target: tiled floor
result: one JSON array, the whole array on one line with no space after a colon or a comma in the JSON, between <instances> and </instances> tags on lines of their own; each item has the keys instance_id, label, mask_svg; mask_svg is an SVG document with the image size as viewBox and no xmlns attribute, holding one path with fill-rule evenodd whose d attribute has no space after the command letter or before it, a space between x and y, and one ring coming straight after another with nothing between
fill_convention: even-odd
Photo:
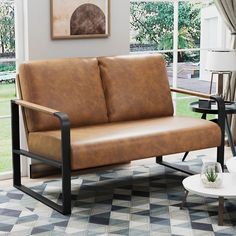
<instances>
[{"instance_id":1,"label":"tiled floor","mask_svg":"<svg viewBox=\"0 0 236 236\"><path fill-rule=\"evenodd\" d=\"M226 201L226 210L224 216L224 226L217 226L217 201L213 199L205 198L194 195L189 195L187 207L183 210L179 209L184 194L184 190L181 182L186 175L172 171L156 164L153 158L142 161L137 161L131 164L118 166L111 168L103 168L88 172L83 172L79 177L73 177L72 181L73 191L73 208L71 216L64 216L51 209L37 201L13 188L10 181L1 181L0 186L0 235L14 235L18 236L25 235L130 235L174 235L223 235L236 235L236 201ZM59 191L60 185L60 181L54 178L50 180L26 180L34 189L55 200L60 202L60 196ZM187 160L189 164L194 165L200 164L202 160L208 160L215 157L215 151L211 150L204 150L200 152L192 152ZM182 155L175 155L167 158L175 161L180 159ZM227 157L231 156L231 152L226 152Z\"/></svg>"}]
</instances>

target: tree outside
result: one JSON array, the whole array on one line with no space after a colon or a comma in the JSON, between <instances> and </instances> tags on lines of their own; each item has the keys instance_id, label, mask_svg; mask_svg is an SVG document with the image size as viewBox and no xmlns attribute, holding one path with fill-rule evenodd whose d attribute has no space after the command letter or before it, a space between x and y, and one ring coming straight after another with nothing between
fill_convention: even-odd
<instances>
[{"instance_id":1,"label":"tree outside","mask_svg":"<svg viewBox=\"0 0 236 236\"><path fill-rule=\"evenodd\" d=\"M1 54L10 53L15 53L15 42L14 15L14 2L12 1L0 1L0 45L1 45L0 49Z\"/></svg>"},{"instance_id":2,"label":"tree outside","mask_svg":"<svg viewBox=\"0 0 236 236\"><path fill-rule=\"evenodd\" d=\"M7 59L11 58L15 58L15 30L14 9L14 1L8 0L9 1L0 1L0 58L2 59L6 58ZM4 61L0 63L0 72L8 72L15 71L15 62ZM5 76L6 74L1 73L1 76Z\"/></svg>"},{"instance_id":3,"label":"tree outside","mask_svg":"<svg viewBox=\"0 0 236 236\"><path fill-rule=\"evenodd\" d=\"M131 52L150 51L165 51L163 54L167 62L167 71L170 85L173 85L173 55L174 31L174 1L163 1L131 1L130 8L130 48ZM177 79L179 87L186 88L198 91L203 87L198 85L197 85L199 77L200 47L201 27L201 12L204 7L207 7L214 2L210 0L186 1L178 1L178 49L184 49L178 52ZM192 112L189 107L189 103L195 101L194 98L184 98L178 95L177 94L175 110L177 115L197 116L197 114Z\"/></svg>"},{"instance_id":4,"label":"tree outside","mask_svg":"<svg viewBox=\"0 0 236 236\"><path fill-rule=\"evenodd\" d=\"M142 51L161 50L172 50L173 48L174 15L174 7L172 2L142 1L138 2L131 2L130 12L131 11L130 21L131 29L131 51L137 51L144 50ZM200 48L200 41L201 21L200 14L202 8L209 5L209 1L204 1L197 3L192 3L188 1L179 2L179 25L178 40L179 42L178 49L195 48ZM199 62L200 58L179 52L178 57L178 62L190 61ZM172 53L166 53L167 61L172 61Z\"/></svg>"}]
</instances>

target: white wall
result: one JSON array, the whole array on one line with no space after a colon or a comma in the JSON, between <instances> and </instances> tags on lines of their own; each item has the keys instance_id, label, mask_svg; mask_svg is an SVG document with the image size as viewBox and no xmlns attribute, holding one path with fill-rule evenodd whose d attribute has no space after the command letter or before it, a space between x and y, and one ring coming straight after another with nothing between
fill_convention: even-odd
<instances>
[{"instance_id":1,"label":"white wall","mask_svg":"<svg viewBox=\"0 0 236 236\"><path fill-rule=\"evenodd\" d=\"M27 60L46 59L53 58L78 57L78 56L85 57L109 55L129 54L129 0L110 0L110 38L90 39L56 40L51 40L50 30L50 0L21 0L25 3L24 12L25 21L24 26L25 43L24 48L24 59Z\"/></svg>"}]
</instances>

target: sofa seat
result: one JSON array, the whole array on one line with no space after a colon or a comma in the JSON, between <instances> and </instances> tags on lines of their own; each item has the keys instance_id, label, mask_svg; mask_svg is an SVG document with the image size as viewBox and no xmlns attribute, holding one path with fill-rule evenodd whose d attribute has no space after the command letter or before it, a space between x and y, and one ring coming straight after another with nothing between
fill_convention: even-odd
<instances>
[{"instance_id":1,"label":"sofa seat","mask_svg":"<svg viewBox=\"0 0 236 236\"><path fill-rule=\"evenodd\" d=\"M120 163L154 156L158 156L213 147L221 145L221 132L219 126L215 123L197 118L181 117L171 117L156 118L133 121L120 122L76 128L71 128L71 166L72 170L76 170L93 167ZM29 150L35 154L42 155L55 160L60 160L61 157L60 148L61 137L59 129L54 131L30 132L28 138Z\"/></svg>"}]
</instances>

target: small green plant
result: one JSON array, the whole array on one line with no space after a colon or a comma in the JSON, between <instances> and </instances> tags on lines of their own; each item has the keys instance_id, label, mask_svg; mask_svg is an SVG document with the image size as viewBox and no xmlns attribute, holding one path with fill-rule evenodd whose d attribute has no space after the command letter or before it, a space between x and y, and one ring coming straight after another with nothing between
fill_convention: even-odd
<instances>
[{"instance_id":1,"label":"small green plant","mask_svg":"<svg viewBox=\"0 0 236 236\"><path fill-rule=\"evenodd\" d=\"M206 177L209 182L215 182L218 176L218 175L213 168L209 168L209 170L208 168L205 174Z\"/></svg>"}]
</instances>

